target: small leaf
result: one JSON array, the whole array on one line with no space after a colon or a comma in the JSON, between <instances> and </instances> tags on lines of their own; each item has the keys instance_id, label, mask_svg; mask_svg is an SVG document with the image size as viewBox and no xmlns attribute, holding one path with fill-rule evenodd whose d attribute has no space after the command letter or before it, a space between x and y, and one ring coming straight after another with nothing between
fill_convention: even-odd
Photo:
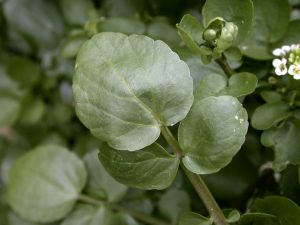
<instances>
[{"instance_id":1,"label":"small leaf","mask_svg":"<svg viewBox=\"0 0 300 225\"><path fill-rule=\"evenodd\" d=\"M161 214L166 218L172 221L172 224L175 224L182 213L183 213L190 210L190 207L191 201L189 196L185 191L177 189L169 189L161 198L158 204L158 208Z\"/></svg>"},{"instance_id":2,"label":"small leaf","mask_svg":"<svg viewBox=\"0 0 300 225\"><path fill-rule=\"evenodd\" d=\"M242 215L240 220L239 221L239 225L280 225L278 221L277 220L276 216L264 213L247 213L243 215Z\"/></svg>"},{"instance_id":3,"label":"small leaf","mask_svg":"<svg viewBox=\"0 0 300 225\"><path fill-rule=\"evenodd\" d=\"M278 92L274 91L262 91L260 94L264 101L268 102L266 103L271 103L280 102L282 99L282 97Z\"/></svg>"},{"instance_id":4,"label":"small leaf","mask_svg":"<svg viewBox=\"0 0 300 225\"><path fill-rule=\"evenodd\" d=\"M264 60L273 58L271 51L274 49L270 49L270 45L278 41L282 38L286 31L289 22L290 10L290 6L288 0L253 0L254 8L254 18L251 30L249 34L241 46L241 49L244 55L255 59Z\"/></svg>"},{"instance_id":5,"label":"small leaf","mask_svg":"<svg viewBox=\"0 0 300 225\"><path fill-rule=\"evenodd\" d=\"M80 204L76 206L76 207L72 212L72 213L68 215L61 224L62 225L113 225L111 224L112 216L112 212L103 207L94 207L89 205L81 204Z\"/></svg>"},{"instance_id":6,"label":"small leaf","mask_svg":"<svg viewBox=\"0 0 300 225\"><path fill-rule=\"evenodd\" d=\"M0 114L0 127L6 125L13 125L19 117L21 109L21 101L16 98L15 97L2 95L1 97L0 95L0 109L1 107Z\"/></svg>"},{"instance_id":7,"label":"small leaf","mask_svg":"<svg viewBox=\"0 0 300 225\"><path fill-rule=\"evenodd\" d=\"M278 221L280 225L291 225L300 224L300 209L296 203L285 197L277 196L269 196L271 197L266 197L263 199L257 199L255 202L255 206L258 211L264 213L270 214L276 216Z\"/></svg>"},{"instance_id":8,"label":"small leaf","mask_svg":"<svg viewBox=\"0 0 300 225\"><path fill-rule=\"evenodd\" d=\"M152 189L165 189L172 183L176 176L179 164L179 159L176 157L171 155L158 144L155 143L141 150L134 152L116 150L104 144L100 146L99 159L109 174L121 183L132 187L149 190Z\"/></svg>"},{"instance_id":9,"label":"small leaf","mask_svg":"<svg viewBox=\"0 0 300 225\"><path fill-rule=\"evenodd\" d=\"M248 124L246 111L235 97L228 96L222 96L218 97L210 97L200 100L196 99L192 108L188 115L180 124L178 137L181 148L182 147L184 156L183 161L184 165L191 171L198 174L207 174L216 172L227 165L238 151L245 140L245 136L247 132Z\"/></svg>"},{"instance_id":10,"label":"small leaf","mask_svg":"<svg viewBox=\"0 0 300 225\"><path fill-rule=\"evenodd\" d=\"M186 14L182 19L179 24L176 25L178 30L178 32L184 42L191 51L200 55L210 55L211 51L207 48L201 48L199 45L203 43L202 34L204 28L203 26L197 18L192 16L193 15Z\"/></svg>"},{"instance_id":11,"label":"small leaf","mask_svg":"<svg viewBox=\"0 0 300 225\"><path fill-rule=\"evenodd\" d=\"M213 224L213 220L205 217L199 214L191 212L185 212L180 216L178 225L211 225Z\"/></svg>"},{"instance_id":12,"label":"small leaf","mask_svg":"<svg viewBox=\"0 0 300 225\"><path fill-rule=\"evenodd\" d=\"M248 34L252 23L253 11L253 5L251 0L221 0L223 1L215 0L207 0L204 6L202 11L204 19L204 24L207 25L210 21L216 17L221 17L228 22L234 22L238 27L238 34L237 39L235 43L238 44L242 42Z\"/></svg>"},{"instance_id":13,"label":"small leaf","mask_svg":"<svg viewBox=\"0 0 300 225\"><path fill-rule=\"evenodd\" d=\"M20 216L29 221L46 223L61 219L71 211L77 199L78 195L84 187L86 180L86 172L82 161L77 158L74 154L61 147L55 146L41 146L27 153L17 160L13 166L10 173L7 198L10 205Z\"/></svg>"},{"instance_id":14,"label":"small leaf","mask_svg":"<svg viewBox=\"0 0 300 225\"><path fill-rule=\"evenodd\" d=\"M300 164L300 154L299 150L300 142L300 127L299 120L291 120L293 121L288 121L282 126L278 128L274 128L264 131L261 137L261 142L264 146L268 147L272 147L275 153L275 157L274 159L273 166L276 171L280 171L286 168L289 163L296 165Z\"/></svg>"},{"instance_id":15,"label":"small leaf","mask_svg":"<svg viewBox=\"0 0 300 225\"><path fill-rule=\"evenodd\" d=\"M116 181L108 174L98 159L98 152L99 151L95 150L89 153L84 157L84 161L88 172L88 181L85 189L86 189L87 193L102 199L106 199L110 202L115 202L121 199L126 193L128 188L122 184Z\"/></svg>"},{"instance_id":16,"label":"small leaf","mask_svg":"<svg viewBox=\"0 0 300 225\"><path fill-rule=\"evenodd\" d=\"M254 112L251 119L251 125L256 129L260 130L264 130L268 129L277 124L281 121L286 119L292 115L292 113L289 108L288 104L283 102L276 102L272 103L267 103L258 107Z\"/></svg>"},{"instance_id":17,"label":"small leaf","mask_svg":"<svg viewBox=\"0 0 300 225\"><path fill-rule=\"evenodd\" d=\"M97 137L115 149L135 151L151 144L160 136L160 124L169 125L174 124L182 120L188 112L193 102L193 86L188 67L163 41L154 41L146 36L138 35L127 36L123 34L105 32L96 35L84 44L79 53L76 65L73 87L77 114L80 119L91 131Z\"/></svg>"},{"instance_id":18,"label":"small leaf","mask_svg":"<svg viewBox=\"0 0 300 225\"><path fill-rule=\"evenodd\" d=\"M76 56L80 48L87 39L87 37L86 35L82 33L77 33L79 34L72 34L65 39L62 43L61 49L61 53L62 57L67 58L72 58Z\"/></svg>"},{"instance_id":19,"label":"small leaf","mask_svg":"<svg viewBox=\"0 0 300 225\"><path fill-rule=\"evenodd\" d=\"M240 218L240 214L238 210L234 209L227 209L223 210L223 212L226 218L226 221L229 223L234 223L238 222Z\"/></svg>"},{"instance_id":20,"label":"small leaf","mask_svg":"<svg viewBox=\"0 0 300 225\"><path fill-rule=\"evenodd\" d=\"M256 76L254 74L245 72L241 72L243 73L237 73L232 75L229 80L228 85L228 87L223 91L221 93L230 95L235 97L239 97L244 96L250 94L255 91L255 89L257 85L258 80Z\"/></svg>"}]
</instances>

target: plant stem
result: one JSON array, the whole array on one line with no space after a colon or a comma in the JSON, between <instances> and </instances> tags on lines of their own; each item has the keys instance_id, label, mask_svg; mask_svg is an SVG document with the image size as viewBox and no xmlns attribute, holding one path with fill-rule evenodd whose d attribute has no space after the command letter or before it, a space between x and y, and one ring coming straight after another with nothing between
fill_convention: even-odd
<instances>
[{"instance_id":1,"label":"plant stem","mask_svg":"<svg viewBox=\"0 0 300 225\"><path fill-rule=\"evenodd\" d=\"M215 225L228 225L228 224L224 215L222 211L208 188L205 183L200 176L188 170L181 161L180 164L184 172L192 184L196 191L199 197L200 197L209 213L212 218L213 218ZM173 148L177 155L183 156L182 155L182 151L177 140L175 138L171 132L167 127L163 127L161 130L163 135L168 143Z\"/></svg>"},{"instance_id":2,"label":"plant stem","mask_svg":"<svg viewBox=\"0 0 300 225\"><path fill-rule=\"evenodd\" d=\"M114 204L109 203L101 201L102 200L97 200L89 196L83 195L79 195L77 199L83 202L97 206L105 206L113 210L117 211L121 211L129 214L135 218L150 225L172 225L162 220L158 219L146 214L127 208Z\"/></svg>"},{"instance_id":3,"label":"plant stem","mask_svg":"<svg viewBox=\"0 0 300 225\"><path fill-rule=\"evenodd\" d=\"M228 63L226 58L224 54L221 54L223 55L219 58L215 60L223 70L228 77L232 76L235 72L236 71L232 70Z\"/></svg>"}]
</instances>

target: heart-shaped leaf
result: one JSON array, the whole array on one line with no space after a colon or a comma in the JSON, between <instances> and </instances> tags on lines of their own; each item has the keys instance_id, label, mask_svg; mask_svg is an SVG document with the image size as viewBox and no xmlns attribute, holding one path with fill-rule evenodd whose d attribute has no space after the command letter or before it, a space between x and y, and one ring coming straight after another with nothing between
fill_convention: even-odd
<instances>
[{"instance_id":1,"label":"heart-shaped leaf","mask_svg":"<svg viewBox=\"0 0 300 225\"><path fill-rule=\"evenodd\" d=\"M61 219L71 211L78 197L86 182L86 173L83 162L74 154L61 147L55 146L41 146L27 153L16 161L11 170L9 179L7 199L10 205L20 216L29 221L46 223Z\"/></svg>"},{"instance_id":2,"label":"heart-shaped leaf","mask_svg":"<svg viewBox=\"0 0 300 225\"><path fill-rule=\"evenodd\" d=\"M163 41L155 41L143 35L135 35L127 36L123 34L104 32L96 35L84 44L80 51L77 59L73 87L77 114L80 119L91 131L97 137L106 142L115 149L132 151L141 149L153 143L159 137L161 124L168 125L174 124L182 120L188 112L193 102L193 86L188 67Z\"/></svg>"},{"instance_id":3,"label":"heart-shaped leaf","mask_svg":"<svg viewBox=\"0 0 300 225\"><path fill-rule=\"evenodd\" d=\"M227 165L238 151L245 140L245 136L248 128L247 113L245 110L236 98L229 96L221 96L217 97L208 97L201 100L196 99L191 110L185 119L180 123L178 136L180 146L182 147L184 156L183 161L184 165L191 171L198 174L207 174L216 172Z\"/></svg>"},{"instance_id":4,"label":"heart-shaped leaf","mask_svg":"<svg viewBox=\"0 0 300 225\"><path fill-rule=\"evenodd\" d=\"M168 187L172 182L176 176L179 164L179 159L175 156L171 155L157 143L155 143L139 151L133 152L116 150L104 144L100 146L99 159L109 174L121 183L133 187L143 189L163 189Z\"/></svg>"}]
</instances>

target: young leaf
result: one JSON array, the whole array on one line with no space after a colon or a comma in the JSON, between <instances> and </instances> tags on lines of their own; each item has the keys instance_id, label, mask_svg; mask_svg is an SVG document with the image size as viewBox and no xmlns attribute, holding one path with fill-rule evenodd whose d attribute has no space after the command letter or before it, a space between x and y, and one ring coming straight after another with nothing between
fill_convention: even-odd
<instances>
[{"instance_id":1,"label":"young leaf","mask_svg":"<svg viewBox=\"0 0 300 225\"><path fill-rule=\"evenodd\" d=\"M202 38L202 33L204 28L202 24L201 24L199 20L191 15L187 14L182 19L179 24L176 25L178 30L178 32L184 42L191 51L200 55L207 55L212 54L210 50L205 48L201 48L199 45L203 42L204 42Z\"/></svg>"},{"instance_id":2,"label":"young leaf","mask_svg":"<svg viewBox=\"0 0 300 225\"><path fill-rule=\"evenodd\" d=\"M234 209L226 209L224 210L223 211L223 212L225 216L228 223L234 223L238 222L240 218L240 214L238 210Z\"/></svg>"},{"instance_id":3,"label":"young leaf","mask_svg":"<svg viewBox=\"0 0 300 225\"><path fill-rule=\"evenodd\" d=\"M289 22L290 10L290 6L288 0L253 0L254 8L254 18L251 30L249 34L245 40L242 44L241 49L244 54L252 58L261 60L270 59L273 57L271 54L272 49L269 49L270 44L274 43L280 40L284 34L287 28Z\"/></svg>"},{"instance_id":4,"label":"young leaf","mask_svg":"<svg viewBox=\"0 0 300 225\"><path fill-rule=\"evenodd\" d=\"M161 198L159 202L158 203L158 208L161 214L166 218L172 221L172 224L176 224L177 221L181 214L185 212L190 210L190 207L191 201L189 196L185 191L177 189L169 189Z\"/></svg>"},{"instance_id":5,"label":"young leaf","mask_svg":"<svg viewBox=\"0 0 300 225\"><path fill-rule=\"evenodd\" d=\"M176 176L179 164L179 159L176 157L171 155L157 143L155 143L139 151L133 152L116 150L104 144L100 146L99 159L109 174L121 183L132 187L149 190L152 189L165 189L172 183Z\"/></svg>"},{"instance_id":6,"label":"young leaf","mask_svg":"<svg viewBox=\"0 0 300 225\"><path fill-rule=\"evenodd\" d=\"M282 127L276 128L271 129L264 131L261 137L261 142L264 146L273 148L275 153L275 157L274 161L273 166L276 171L280 171L286 168L289 163L296 165L300 164L300 154L299 150L300 142L300 125L298 120L294 120L292 121L287 121Z\"/></svg>"},{"instance_id":7,"label":"young leaf","mask_svg":"<svg viewBox=\"0 0 300 225\"><path fill-rule=\"evenodd\" d=\"M99 160L98 159L98 151L96 150L94 151L89 153L84 157L84 161L87 169L88 175L88 181L85 189L86 189L87 193L94 196L98 197L102 199L106 199L110 202L114 202L120 200L126 193L128 188L122 184L121 184L113 179L106 171Z\"/></svg>"},{"instance_id":8,"label":"young leaf","mask_svg":"<svg viewBox=\"0 0 300 225\"><path fill-rule=\"evenodd\" d=\"M181 148L182 147L184 156L183 161L184 165L191 171L198 174L207 174L216 172L227 165L238 151L245 140L245 136L248 128L247 113L245 110L236 98L229 96L221 96L217 97L210 97L200 100L196 99L191 110L185 119L180 123L178 137Z\"/></svg>"},{"instance_id":9,"label":"young leaf","mask_svg":"<svg viewBox=\"0 0 300 225\"><path fill-rule=\"evenodd\" d=\"M112 212L107 209L103 207L95 207L88 205L82 204L78 204L72 213L68 215L61 224L62 225L113 225L111 224L112 216Z\"/></svg>"},{"instance_id":10,"label":"young leaf","mask_svg":"<svg viewBox=\"0 0 300 225\"><path fill-rule=\"evenodd\" d=\"M253 11L253 5L251 0L221 0L223 1L215 0L207 0L202 10L204 19L204 24L207 25L210 21L216 17L220 17L224 18L228 22L234 22L238 27L238 35L235 44L238 44L242 42L248 34L252 23Z\"/></svg>"},{"instance_id":11,"label":"young leaf","mask_svg":"<svg viewBox=\"0 0 300 225\"><path fill-rule=\"evenodd\" d=\"M123 34L104 32L96 35L84 44L80 51L77 59L73 87L77 114L80 119L91 131L97 137L106 142L114 149L135 151L151 144L160 136L160 124L168 125L175 124L184 118L188 112L193 102L193 86L188 67L166 44L161 41L154 41L146 36L138 35L127 36Z\"/></svg>"},{"instance_id":12,"label":"young leaf","mask_svg":"<svg viewBox=\"0 0 300 225\"><path fill-rule=\"evenodd\" d=\"M179 219L178 225L211 225L213 224L213 220L205 217L199 214L191 212L186 212L182 214Z\"/></svg>"},{"instance_id":13,"label":"young leaf","mask_svg":"<svg viewBox=\"0 0 300 225\"><path fill-rule=\"evenodd\" d=\"M78 195L84 187L86 180L86 172L82 161L78 159L75 155L62 147L54 146L41 146L27 153L16 161L11 170L9 180L7 198L10 205L20 216L29 221L46 223L61 219L71 211L77 199Z\"/></svg>"},{"instance_id":14,"label":"young leaf","mask_svg":"<svg viewBox=\"0 0 300 225\"><path fill-rule=\"evenodd\" d=\"M254 112L251 119L251 125L256 129L261 130L265 130L270 128L275 125L281 121L286 119L292 115L292 113L289 109L289 107L287 103L281 102L275 102L273 103L267 103L258 107Z\"/></svg>"},{"instance_id":15,"label":"young leaf","mask_svg":"<svg viewBox=\"0 0 300 225\"><path fill-rule=\"evenodd\" d=\"M266 197L263 199L257 199L255 202L255 206L258 211L264 213L270 214L276 216L278 221L280 225L291 225L300 224L300 209L298 205L289 199L285 197L277 196L269 196L271 197Z\"/></svg>"}]
</instances>

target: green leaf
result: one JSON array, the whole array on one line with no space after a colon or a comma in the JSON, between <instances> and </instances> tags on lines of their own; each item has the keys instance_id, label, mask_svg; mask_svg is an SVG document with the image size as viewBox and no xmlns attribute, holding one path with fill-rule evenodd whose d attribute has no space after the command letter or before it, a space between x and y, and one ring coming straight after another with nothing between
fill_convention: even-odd
<instances>
[{"instance_id":1,"label":"green leaf","mask_svg":"<svg viewBox=\"0 0 300 225\"><path fill-rule=\"evenodd\" d=\"M274 102L272 103L267 103L260 106L256 108L252 116L251 121L251 125L256 129L260 130L264 130L268 129L277 124L281 121L286 119L292 115L292 113L289 108L288 104L283 102Z\"/></svg>"},{"instance_id":2,"label":"green leaf","mask_svg":"<svg viewBox=\"0 0 300 225\"><path fill-rule=\"evenodd\" d=\"M178 138L184 154L183 161L184 165L191 171L198 174L207 174L216 172L230 163L233 157L238 151L245 140L245 136L247 132L248 124L246 111L235 97L227 96L221 96L219 97L210 97L200 100L196 99L191 110L185 119L180 123Z\"/></svg>"},{"instance_id":3,"label":"green leaf","mask_svg":"<svg viewBox=\"0 0 300 225\"><path fill-rule=\"evenodd\" d=\"M266 103L271 103L280 102L282 99L282 97L278 92L274 91L262 91L260 94L264 101L268 102Z\"/></svg>"},{"instance_id":4,"label":"green leaf","mask_svg":"<svg viewBox=\"0 0 300 225\"><path fill-rule=\"evenodd\" d=\"M280 47L284 45L289 45L299 43L300 37L300 33L298 32L300 29L300 19L296 20L294 20L289 22L287 29L282 38L277 44L276 42L276 46Z\"/></svg>"},{"instance_id":5,"label":"green leaf","mask_svg":"<svg viewBox=\"0 0 300 225\"><path fill-rule=\"evenodd\" d=\"M11 96L1 95L0 98L0 109L1 107L0 114L0 127L6 125L13 125L18 118L20 113L21 107L20 100L19 100L16 98Z\"/></svg>"},{"instance_id":6,"label":"green leaf","mask_svg":"<svg viewBox=\"0 0 300 225\"><path fill-rule=\"evenodd\" d=\"M181 214L185 212L190 210L190 207L191 201L189 196L185 191L177 189L169 189L161 198L159 202L158 203L158 208L161 214L166 218L172 221L172 224L176 224L177 221Z\"/></svg>"},{"instance_id":7,"label":"green leaf","mask_svg":"<svg viewBox=\"0 0 300 225\"><path fill-rule=\"evenodd\" d=\"M275 215L280 225L291 225L300 224L300 209L296 203L285 197L277 196L272 196L262 199L257 199L255 202L255 206L258 211L264 213Z\"/></svg>"},{"instance_id":8,"label":"green leaf","mask_svg":"<svg viewBox=\"0 0 300 225\"><path fill-rule=\"evenodd\" d=\"M61 16L58 9L52 1L28 0L11 0L5 2L3 7L4 9L5 16L9 26L12 30L17 32L27 39L30 39L29 42L31 44L35 47L39 47L41 49L48 49L54 47L57 43L63 34L64 28Z\"/></svg>"},{"instance_id":9,"label":"green leaf","mask_svg":"<svg viewBox=\"0 0 300 225\"><path fill-rule=\"evenodd\" d=\"M247 72L243 72L241 73L237 73L232 75L229 79L228 83L228 87L221 92L221 94L227 94L235 97L239 97L244 96L250 94L255 91L255 89L257 85L258 80L256 76L256 75Z\"/></svg>"},{"instance_id":10,"label":"green leaf","mask_svg":"<svg viewBox=\"0 0 300 225\"><path fill-rule=\"evenodd\" d=\"M201 48L199 45L203 43L202 34L204 28L203 26L197 18L191 15L187 14L182 19L179 24L176 25L180 36L190 50L195 53L202 55L207 55L212 54L210 50L205 48Z\"/></svg>"},{"instance_id":11,"label":"green leaf","mask_svg":"<svg viewBox=\"0 0 300 225\"><path fill-rule=\"evenodd\" d=\"M6 68L7 74L23 88L29 88L38 82L39 78L40 78L41 74L40 66L36 63L27 58L18 56L10 59L8 63Z\"/></svg>"},{"instance_id":12,"label":"green leaf","mask_svg":"<svg viewBox=\"0 0 300 225\"><path fill-rule=\"evenodd\" d=\"M240 214L238 210L234 209L227 209L223 210L223 212L226 218L226 221L229 223L234 223L238 222L240 218Z\"/></svg>"},{"instance_id":13,"label":"green leaf","mask_svg":"<svg viewBox=\"0 0 300 225\"><path fill-rule=\"evenodd\" d=\"M86 180L86 172L82 161L78 159L75 155L62 147L54 146L40 146L19 158L12 167L10 173L8 188L7 198L10 205L20 216L29 221L46 223L61 219L67 215L72 209L77 199L78 195L84 187Z\"/></svg>"},{"instance_id":14,"label":"green leaf","mask_svg":"<svg viewBox=\"0 0 300 225\"><path fill-rule=\"evenodd\" d=\"M253 6L252 1L248 0L221 0L223 1L215 0L207 0L204 6L202 11L204 19L204 24L207 25L210 21L216 17L220 17L224 18L228 22L234 22L238 27L238 35L235 44L238 44L242 42L248 34L251 27L253 14Z\"/></svg>"},{"instance_id":15,"label":"green leaf","mask_svg":"<svg viewBox=\"0 0 300 225\"><path fill-rule=\"evenodd\" d=\"M76 207L72 212L72 213L68 215L61 224L62 225L110 225L114 225L111 223L112 215L113 217L112 212L103 207L94 207L89 205L81 204L80 204L76 206Z\"/></svg>"},{"instance_id":16,"label":"green leaf","mask_svg":"<svg viewBox=\"0 0 300 225\"><path fill-rule=\"evenodd\" d=\"M88 180L87 184L85 188L86 192L91 195L99 198L108 200L110 202L115 202L121 199L126 193L128 188L122 184L121 184L111 177L106 171L98 159L98 152L99 151L95 150L85 155L84 160L88 173Z\"/></svg>"},{"instance_id":17,"label":"green leaf","mask_svg":"<svg viewBox=\"0 0 300 225\"><path fill-rule=\"evenodd\" d=\"M96 10L91 0L60 0L60 4L63 14L64 17L67 23L71 25L77 25L81 26L85 24L88 20L94 18L92 17L96 17Z\"/></svg>"},{"instance_id":18,"label":"green leaf","mask_svg":"<svg viewBox=\"0 0 300 225\"><path fill-rule=\"evenodd\" d=\"M188 67L166 44L161 41L154 41L146 36L138 35L127 36L123 34L105 32L96 35L84 44L80 51L77 59L73 87L77 114L80 119L91 131L98 138L106 142L114 149L135 151L151 144L160 136L160 125L172 125L182 120L188 112L193 102L193 86Z\"/></svg>"},{"instance_id":19,"label":"green leaf","mask_svg":"<svg viewBox=\"0 0 300 225\"><path fill-rule=\"evenodd\" d=\"M270 59L273 57L271 53L270 45L278 41L282 38L286 31L289 22L290 10L290 6L287 0L253 0L254 8L254 18L252 26L250 33L242 44L241 47L242 52L247 56L256 59L263 60Z\"/></svg>"},{"instance_id":20,"label":"green leaf","mask_svg":"<svg viewBox=\"0 0 300 225\"><path fill-rule=\"evenodd\" d=\"M280 225L279 222L277 222L276 216L264 213L247 213L243 215L242 215L240 220L239 221L239 225Z\"/></svg>"},{"instance_id":21,"label":"green leaf","mask_svg":"<svg viewBox=\"0 0 300 225\"><path fill-rule=\"evenodd\" d=\"M275 153L275 157L274 159L273 166L276 171L280 171L286 168L289 163L296 165L300 164L300 154L299 150L300 142L300 125L298 120L294 120L292 121L288 121L282 126L278 128L275 128L264 131L261 137L261 142L264 146L268 147L272 147Z\"/></svg>"},{"instance_id":22,"label":"green leaf","mask_svg":"<svg viewBox=\"0 0 300 225\"><path fill-rule=\"evenodd\" d=\"M44 103L43 100L39 99L30 99L31 101L24 105L21 116L20 121L21 124L26 125L30 125L38 123L42 118L45 112L45 110L46 108Z\"/></svg>"},{"instance_id":23,"label":"green leaf","mask_svg":"<svg viewBox=\"0 0 300 225\"><path fill-rule=\"evenodd\" d=\"M133 217L128 214L121 212L118 213L113 215L110 225L139 225L139 224Z\"/></svg>"},{"instance_id":24,"label":"green leaf","mask_svg":"<svg viewBox=\"0 0 300 225\"><path fill-rule=\"evenodd\" d=\"M100 146L99 159L109 174L121 183L132 187L149 190L152 189L165 189L172 183L176 176L179 164L179 159L175 156L171 155L158 144L155 143L139 151L133 152L115 150L104 144Z\"/></svg>"},{"instance_id":25,"label":"green leaf","mask_svg":"<svg viewBox=\"0 0 300 225\"><path fill-rule=\"evenodd\" d=\"M182 214L179 219L178 225L211 225L213 224L213 220L205 217L199 214L191 212L186 212Z\"/></svg>"},{"instance_id":26,"label":"green leaf","mask_svg":"<svg viewBox=\"0 0 300 225\"><path fill-rule=\"evenodd\" d=\"M69 36L64 40L63 41L61 47L61 55L65 58L72 58L76 56L80 48L83 44L88 38L87 37L84 33L78 33L76 34L72 34Z\"/></svg>"},{"instance_id":27,"label":"green leaf","mask_svg":"<svg viewBox=\"0 0 300 225\"><path fill-rule=\"evenodd\" d=\"M98 26L100 32L105 32L103 31L119 32L127 34L141 34L145 33L146 29L145 24L141 21L137 19L132 18L112 17L113 18L108 18L101 21L100 22Z\"/></svg>"}]
</instances>

